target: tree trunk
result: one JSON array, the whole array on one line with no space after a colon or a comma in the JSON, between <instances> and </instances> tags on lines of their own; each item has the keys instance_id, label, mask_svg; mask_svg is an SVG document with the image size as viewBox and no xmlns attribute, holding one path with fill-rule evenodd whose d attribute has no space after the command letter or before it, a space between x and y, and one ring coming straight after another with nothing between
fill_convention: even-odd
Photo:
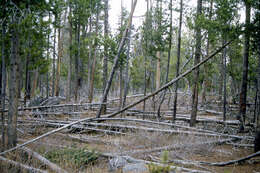
<instances>
[{"instance_id":1,"label":"tree trunk","mask_svg":"<svg viewBox=\"0 0 260 173\"><path fill-rule=\"evenodd\" d=\"M55 56L56 52L56 28L54 28L54 34L53 49L53 61L52 68L53 66L52 73L52 97L54 97L54 96L55 92L54 94L55 88L55 60L56 54ZM56 22L56 18L55 16L55 20Z\"/></svg>"},{"instance_id":2,"label":"tree trunk","mask_svg":"<svg viewBox=\"0 0 260 173\"><path fill-rule=\"evenodd\" d=\"M121 109L124 107L125 107L127 94L128 92L129 85L130 79L128 71L129 71L129 66L130 52L131 36L131 31L132 25L131 25L128 33L127 52L126 67L124 77L124 92L122 104ZM131 9L133 6L133 0L131 0Z\"/></svg>"},{"instance_id":3,"label":"tree trunk","mask_svg":"<svg viewBox=\"0 0 260 173\"><path fill-rule=\"evenodd\" d=\"M92 67L94 60L92 56L93 47L92 43L93 45L92 41L90 41L89 46L89 50L88 65L88 83L87 81L88 85L88 97L90 104L92 100L91 82L92 68ZM89 23L89 32L90 38L91 40L93 36L92 31L92 16L90 16Z\"/></svg>"},{"instance_id":4,"label":"tree trunk","mask_svg":"<svg viewBox=\"0 0 260 173\"><path fill-rule=\"evenodd\" d=\"M17 129L16 131L17 124L18 104L18 95L19 75L19 59L20 61L19 52L19 34L16 27L14 27L11 32L12 36L11 37L11 56L10 63L9 88L9 107L8 112L7 141L7 147L10 148L16 146L17 142ZM12 23L17 24L17 20L15 15L13 18L14 22Z\"/></svg>"},{"instance_id":5,"label":"tree trunk","mask_svg":"<svg viewBox=\"0 0 260 173\"><path fill-rule=\"evenodd\" d=\"M2 93L1 102L1 109L2 107L1 116L1 126L2 144L2 149L5 149L5 125L4 114L5 106L6 88L6 74L5 57L5 41L4 43L6 31L5 30L5 22L3 22L2 25L2 32L1 36L2 38L1 55L2 60L1 67L1 78L2 76L1 85L1 95Z\"/></svg>"},{"instance_id":6,"label":"tree trunk","mask_svg":"<svg viewBox=\"0 0 260 173\"><path fill-rule=\"evenodd\" d=\"M70 101L71 97L71 88L72 88L71 84L73 83L71 81L72 77L71 79L72 69L72 23L71 18L72 16L71 11L71 7L69 7L69 60L68 69L67 84L66 99L67 102Z\"/></svg>"},{"instance_id":7,"label":"tree trunk","mask_svg":"<svg viewBox=\"0 0 260 173\"><path fill-rule=\"evenodd\" d=\"M119 58L125 42L127 34L132 22L132 19L134 11L137 1L138 0L135 0L129 16L129 20L126 28L122 36L121 42L120 42L116 57L115 56L114 62L111 73L110 74L108 82L107 82L103 97L102 98L102 105L100 107L99 111L97 113L97 117L99 118L103 109L104 103L106 102L109 90L110 89L114 74L117 66L118 66Z\"/></svg>"},{"instance_id":8,"label":"tree trunk","mask_svg":"<svg viewBox=\"0 0 260 173\"><path fill-rule=\"evenodd\" d=\"M108 47L105 43L104 50L103 67L103 87L102 85L103 91L103 96L101 97L105 98L104 102L107 102L107 99L104 97L107 80L108 72ZM105 1L104 10L105 15L104 24L104 37L107 38L108 38L108 0L103 0ZM102 110L102 114L105 114L106 112L106 105L103 105L102 108L103 108Z\"/></svg>"},{"instance_id":9,"label":"tree trunk","mask_svg":"<svg viewBox=\"0 0 260 173\"><path fill-rule=\"evenodd\" d=\"M55 96L59 96L59 89L60 73L61 60L62 52L62 46L63 42L62 44L61 33L61 28L58 28L58 52L56 68L57 69L56 71L55 86Z\"/></svg>"},{"instance_id":10,"label":"tree trunk","mask_svg":"<svg viewBox=\"0 0 260 173\"><path fill-rule=\"evenodd\" d=\"M254 144L255 152L260 151L260 93L259 95L260 87L260 39L258 36L258 43L257 41L258 47L257 45L258 50L257 48L258 56L258 61L257 78L257 85L258 89L256 90L258 90L257 101L257 119L256 123L257 125L256 129L255 140Z\"/></svg>"},{"instance_id":11,"label":"tree trunk","mask_svg":"<svg viewBox=\"0 0 260 173\"><path fill-rule=\"evenodd\" d=\"M224 48L223 51L222 55L223 61L223 121L226 121L226 109L227 99L226 101L227 97L227 90L226 92L227 88L226 83L227 83L226 78L226 58L227 48ZM226 41L224 38L223 40L223 45L227 44L226 43Z\"/></svg>"},{"instance_id":12,"label":"tree trunk","mask_svg":"<svg viewBox=\"0 0 260 173\"><path fill-rule=\"evenodd\" d=\"M97 44L98 31L99 15L99 11L98 9L96 16L95 33L94 48L94 53L92 65L91 70L90 88L89 89L89 102L92 103L94 91L93 89L94 87L94 77L96 65L97 53L97 49L96 51L97 47L96 49L98 42ZM97 8L99 8L98 6Z\"/></svg>"},{"instance_id":13,"label":"tree trunk","mask_svg":"<svg viewBox=\"0 0 260 173\"><path fill-rule=\"evenodd\" d=\"M204 68L204 77L203 81L202 96L202 103L203 107L205 103L206 105L206 93L209 87L210 87L209 84L208 73L209 70L207 65L205 65ZM207 37L206 53L206 57L209 56L210 41L210 37L211 33L210 34L208 30ZM209 20L213 19L212 18L212 14L213 4L213 0L210 1L210 5Z\"/></svg>"},{"instance_id":14,"label":"tree trunk","mask_svg":"<svg viewBox=\"0 0 260 173\"><path fill-rule=\"evenodd\" d=\"M180 15L179 26L178 39L177 52L177 56L176 73L176 77L180 76L179 75L180 58L181 44L181 37L182 21L183 5L183 1L181 0L180 3ZM173 114L173 122L175 122L177 110L177 102L178 92L177 94L178 88L178 80L175 85L174 92L174 97Z\"/></svg>"},{"instance_id":15,"label":"tree trunk","mask_svg":"<svg viewBox=\"0 0 260 173\"><path fill-rule=\"evenodd\" d=\"M147 67L146 67L148 52L147 54L148 50L148 39L146 35L145 45L146 43L146 53L144 57L144 97L146 96L147 86ZM146 29L148 33L149 25L148 27L149 15L149 2L148 0L146 4L147 6L146 17L145 21L146 19ZM146 107L146 100L144 100L143 105L143 111L145 111ZM144 115L143 118L144 120Z\"/></svg>"},{"instance_id":16,"label":"tree trunk","mask_svg":"<svg viewBox=\"0 0 260 173\"><path fill-rule=\"evenodd\" d=\"M160 81L161 75L160 66L161 62L160 64L161 60L161 53L159 50L157 53L157 57L156 72L156 90L160 88Z\"/></svg>"},{"instance_id":17,"label":"tree trunk","mask_svg":"<svg viewBox=\"0 0 260 173\"><path fill-rule=\"evenodd\" d=\"M46 75L46 96L48 99L49 95L49 72L47 72ZM48 34L48 38L47 45L48 43L47 50L47 61L49 61L50 49L49 44L50 46L50 34ZM50 11L49 14L49 22L51 20L50 15Z\"/></svg>"},{"instance_id":18,"label":"tree trunk","mask_svg":"<svg viewBox=\"0 0 260 173\"><path fill-rule=\"evenodd\" d=\"M193 74L194 75L193 77L192 102L192 108L191 115L190 126L195 126L196 122L197 113L198 99L198 92L199 68L196 68ZM196 29L195 27L196 33L196 45L195 56L194 65L198 64L200 62L201 46L201 30L199 25L197 21L196 24ZM196 16L197 20L201 14L202 6L202 0L197 0L197 18Z\"/></svg>"},{"instance_id":19,"label":"tree trunk","mask_svg":"<svg viewBox=\"0 0 260 173\"><path fill-rule=\"evenodd\" d=\"M30 100L31 94L31 84L29 66L31 57L31 53L29 51L26 58L26 65L25 69L26 67L25 73L26 77L25 78L25 91L24 102L24 106L26 106L27 99ZM32 47L31 46L31 41L29 36L28 41L28 48Z\"/></svg>"},{"instance_id":20,"label":"tree trunk","mask_svg":"<svg viewBox=\"0 0 260 173\"><path fill-rule=\"evenodd\" d=\"M38 68L34 70L34 76L32 89L31 94L32 99L34 97L35 97L37 86L37 85L39 79L39 75Z\"/></svg>"},{"instance_id":21,"label":"tree trunk","mask_svg":"<svg viewBox=\"0 0 260 173\"><path fill-rule=\"evenodd\" d=\"M244 39L244 43L243 60L243 71L241 87L240 94L240 98L239 109L240 109L238 118L241 123L240 130L242 131L244 130L244 126L246 114L246 107L247 89L248 71L248 64L249 50L250 32L250 18L251 6L249 1L247 0L245 1L246 9L246 26Z\"/></svg>"},{"instance_id":22,"label":"tree trunk","mask_svg":"<svg viewBox=\"0 0 260 173\"><path fill-rule=\"evenodd\" d=\"M80 25L79 21L78 21L76 29L76 35L75 39L77 43L77 48L75 58L75 71L76 75L75 90L75 102L77 102L79 98L78 99L79 93L78 94L79 90L79 89L81 85L81 79L79 67L80 51Z\"/></svg>"}]
</instances>

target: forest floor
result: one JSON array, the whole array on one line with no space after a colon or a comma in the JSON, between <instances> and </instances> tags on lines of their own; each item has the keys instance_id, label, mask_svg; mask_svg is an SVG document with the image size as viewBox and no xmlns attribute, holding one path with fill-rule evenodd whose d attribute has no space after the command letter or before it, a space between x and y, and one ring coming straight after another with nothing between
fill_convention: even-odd
<instances>
[{"instance_id":1,"label":"forest floor","mask_svg":"<svg viewBox=\"0 0 260 173\"><path fill-rule=\"evenodd\" d=\"M86 124L82 123L61 131L39 140L27 146L38 153L69 172L75 172L104 173L110 170L109 164L112 156L106 158L105 154L116 156L129 156L136 159L149 161L155 163L166 163L170 165L189 169L187 170L176 169L176 172L184 172L199 171L223 173L255 173L260 172L260 158L256 157L242 163L225 166L210 166L200 162L224 162L241 158L254 153L253 148L252 132L241 134L237 133L237 125L231 124L224 125L216 122L221 120L222 118L219 112L200 110L197 117L202 121L197 124L196 128L202 130L201 133L193 133L197 130L182 127L188 127L189 111L188 107L183 106L178 109L178 116L180 119L176 121L177 127L170 127L170 115L165 106L162 112L162 118L160 121L150 112L153 112L151 108L149 115L146 111L145 121L129 121L132 120L142 120L144 114L129 112L126 114L118 115L118 119L97 123L93 122ZM92 107L92 110L83 111L74 115L64 114L60 114L36 115L29 111L23 111L19 117L18 132L18 142L23 143L58 127L76 120L88 117L94 117L96 112ZM30 166L51 172L53 171L29 155L25 156L19 152L15 152L8 155L7 157ZM231 141L220 143L213 141L219 141L227 139L231 136L222 136L218 133L229 135L240 136L242 140ZM0 172L10 172L10 166L0 163ZM133 110L142 110L142 106L140 105ZM145 172L149 172L149 162ZM207 133L207 129L216 133ZM120 168L114 172L122 172ZM59 109L52 112L59 112ZM147 105L152 105L148 101ZM228 119L232 122L232 117ZM112 107L116 108L116 104ZM167 149L162 147L168 147Z\"/></svg>"}]
</instances>

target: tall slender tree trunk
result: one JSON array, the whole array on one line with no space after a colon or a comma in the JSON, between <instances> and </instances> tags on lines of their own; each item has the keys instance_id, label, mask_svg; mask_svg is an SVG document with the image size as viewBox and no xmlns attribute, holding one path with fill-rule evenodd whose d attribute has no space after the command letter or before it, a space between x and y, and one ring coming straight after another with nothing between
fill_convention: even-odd
<instances>
[{"instance_id":1,"label":"tall slender tree trunk","mask_svg":"<svg viewBox=\"0 0 260 173\"><path fill-rule=\"evenodd\" d=\"M97 117L99 118L103 109L104 104L107 99L108 93L110 89L113 78L116 68L118 65L120 55L122 51L123 47L125 43L126 37L128 33L130 27L132 23L132 19L134 11L136 6L137 0L135 0L129 16L129 20L126 28L122 36L121 42L120 42L116 57L115 56L114 62L111 73L110 72L109 80L107 82L103 97L102 98L102 103L98 112L97 113Z\"/></svg>"},{"instance_id":2,"label":"tall slender tree trunk","mask_svg":"<svg viewBox=\"0 0 260 173\"><path fill-rule=\"evenodd\" d=\"M72 82L71 81L72 65L72 23L71 18L72 16L71 11L71 7L69 7L69 57L68 72L67 81L67 85L66 100L67 102L70 101L71 97L71 91L72 85L71 87Z\"/></svg>"},{"instance_id":3,"label":"tall slender tree trunk","mask_svg":"<svg viewBox=\"0 0 260 173\"><path fill-rule=\"evenodd\" d=\"M94 45L94 53L92 65L91 70L90 86L89 91L89 102L91 103L93 99L94 89L93 91L94 85L94 77L96 65L97 53L96 46L97 48L97 40L95 37ZM96 16L96 21L95 36L96 37L98 37L98 31L99 15L99 11L98 9Z\"/></svg>"},{"instance_id":4,"label":"tall slender tree trunk","mask_svg":"<svg viewBox=\"0 0 260 173\"><path fill-rule=\"evenodd\" d=\"M119 110L122 106L123 98L123 63L121 63L119 67ZM123 17L124 19L123 12L123 0L121 0L121 29L123 26Z\"/></svg>"},{"instance_id":5,"label":"tall slender tree trunk","mask_svg":"<svg viewBox=\"0 0 260 173\"><path fill-rule=\"evenodd\" d=\"M147 88L147 69L146 64L147 64L148 48L148 39L146 35L145 46L146 44L146 50L144 58L144 97L146 96ZM146 15L146 29L148 32L149 26L148 27L149 19L149 1L147 0L147 4L146 2L147 7L145 8L147 8ZM146 107L146 100L144 100L143 105L143 111L145 111ZM144 120L144 115L143 118Z\"/></svg>"},{"instance_id":6,"label":"tall slender tree trunk","mask_svg":"<svg viewBox=\"0 0 260 173\"><path fill-rule=\"evenodd\" d=\"M177 52L177 56L176 73L176 77L180 76L179 75L180 58L181 44L181 37L182 21L183 5L183 4L182 0L180 0L180 13L179 26L178 39ZM175 122L177 109L177 102L178 92L177 94L178 88L178 80L175 85L174 92L174 97L173 114L173 122Z\"/></svg>"},{"instance_id":7,"label":"tall slender tree trunk","mask_svg":"<svg viewBox=\"0 0 260 173\"><path fill-rule=\"evenodd\" d=\"M76 30L76 35L75 39L77 43L77 48L75 58L75 67L76 79L75 86L76 84L75 89L75 101L77 102L79 98L79 91L81 84L81 77L79 68L80 54L80 23L78 19L78 23L75 25L77 25Z\"/></svg>"},{"instance_id":8,"label":"tall slender tree trunk","mask_svg":"<svg viewBox=\"0 0 260 173\"><path fill-rule=\"evenodd\" d=\"M59 89L60 73L61 60L62 52L62 46L63 42L62 44L61 33L61 28L58 28L58 53L56 67L57 65L56 70L57 68L56 72L55 85L55 96L59 96Z\"/></svg>"},{"instance_id":9,"label":"tall slender tree trunk","mask_svg":"<svg viewBox=\"0 0 260 173\"><path fill-rule=\"evenodd\" d=\"M127 47L127 52L126 67L124 77L125 82L124 85L124 91L123 100L121 108L125 107L127 94L128 93L129 83L130 79L128 71L129 71L129 66L130 52L131 36L131 30L132 26L131 25L128 33L128 39L129 37L127 44L128 44ZM133 0L131 0L131 9L133 6Z\"/></svg>"},{"instance_id":10,"label":"tall slender tree trunk","mask_svg":"<svg viewBox=\"0 0 260 173\"><path fill-rule=\"evenodd\" d=\"M49 72L47 72L46 75L46 96L48 99L49 95L49 87L50 89L49 84ZM48 34L48 38L46 39L48 39L47 44L48 44L47 49L47 61L49 61L50 51L50 46L49 48L50 42L50 34ZM51 20L50 13L49 11L49 22Z\"/></svg>"},{"instance_id":11,"label":"tall slender tree trunk","mask_svg":"<svg viewBox=\"0 0 260 173\"><path fill-rule=\"evenodd\" d=\"M257 124L256 129L255 140L255 144L254 149L255 147L255 152L259 151L260 149L260 93L259 95L260 89L260 38L258 37L257 45L258 49L257 48L258 57L258 61L257 78L257 88L258 92L257 99L257 108L256 113L257 111L256 120L256 126ZM259 25L258 23L258 27L259 29Z\"/></svg>"},{"instance_id":12,"label":"tall slender tree trunk","mask_svg":"<svg viewBox=\"0 0 260 173\"><path fill-rule=\"evenodd\" d=\"M223 121L226 121L226 112L227 96L227 87L226 83L227 85L226 76L226 58L227 50L226 46L223 50L222 56L223 60ZM227 44L226 43L226 40L224 37L223 42L222 46L223 45Z\"/></svg>"},{"instance_id":13,"label":"tall slender tree trunk","mask_svg":"<svg viewBox=\"0 0 260 173\"><path fill-rule=\"evenodd\" d=\"M107 101L108 100L104 97L107 80L108 72L108 46L106 45L104 46L104 50L103 67L103 87L102 85L103 90L102 94L103 96L101 97L105 98L104 102L106 103ZM108 38L108 0L103 0L105 1L104 10L105 14L104 23L104 37L107 38ZM101 113L104 114L106 113L106 105L105 103L102 107Z\"/></svg>"},{"instance_id":14,"label":"tall slender tree trunk","mask_svg":"<svg viewBox=\"0 0 260 173\"><path fill-rule=\"evenodd\" d=\"M92 58L93 45L92 40L89 44L89 50L88 65L88 98L90 103L92 100L91 85L91 76L92 72L90 71L92 71L93 57ZM91 38L93 36L92 31L92 16L90 16L89 21L89 34Z\"/></svg>"},{"instance_id":15,"label":"tall slender tree trunk","mask_svg":"<svg viewBox=\"0 0 260 173\"><path fill-rule=\"evenodd\" d=\"M157 53L157 57L156 72L156 90L160 88L160 84L161 72L160 68L161 60L161 53L159 50Z\"/></svg>"},{"instance_id":16,"label":"tall slender tree trunk","mask_svg":"<svg viewBox=\"0 0 260 173\"><path fill-rule=\"evenodd\" d=\"M10 148L16 146L17 142L17 129L16 131L17 124L18 104L18 97L19 77L19 65L20 61L19 52L19 35L18 31L16 27L13 27L11 33L12 33L11 40L11 56L10 63L9 88L9 107L8 112L7 141L7 147ZM13 18L13 22L16 26L18 20L15 15Z\"/></svg>"},{"instance_id":17,"label":"tall slender tree trunk","mask_svg":"<svg viewBox=\"0 0 260 173\"><path fill-rule=\"evenodd\" d=\"M5 149L5 121L4 114L5 106L6 88L6 73L5 56L5 33L6 35L5 26L5 22L3 22L2 25L2 32L1 36L2 38L1 55L2 60L1 67L1 73L2 78L1 83L1 95L2 93L1 102L1 109L2 107L1 116L1 126L2 144L2 149Z\"/></svg>"},{"instance_id":18,"label":"tall slender tree trunk","mask_svg":"<svg viewBox=\"0 0 260 173\"><path fill-rule=\"evenodd\" d=\"M206 93L209 87L209 80L207 76L208 74L209 68L208 70L208 65L204 65L204 76L202 90L202 103L203 107L205 105L207 100L206 99ZM210 42L210 38L211 32L210 34L208 30L207 36L206 51L206 57L210 56L209 55ZM213 0L211 0L210 3L209 19L210 21L212 18L212 14L213 4Z\"/></svg>"},{"instance_id":19,"label":"tall slender tree trunk","mask_svg":"<svg viewBox=\"0 0 260 173\"><path fill-rule=\"evenodd\" d=\"M53 61L52 68L53 66L52 71L52 97L54 97L55 91L54 93L55 89L55 74L56 74L55 70L55 66L56 52L56 28L54 28L54 34L53 49ZM55 20L56 22L56 18L55 16Z\"/></svg>"},{"instance_id":20,"label":"tall slender tree trunk","mask_svg":"<svg viewBox=\"0 0 260 173\"><path fill-rule=\"evenodd\" d=\"M250 26L250 21L251 5L249 1L250 0L245 0L246 10L246 29L244 37L244 43L243 62L243 71L241 87L240 93L240 97L239 110L240 108L239 115L239 119L241 123L240 130L244 131L244 126L246 115L246 107L247 89L248 71L248 65L249 49L250 33L249 24Z\"/></svg>"},{"instance_id":21,"label":"tall slender tree trunk","mask_svg":"<svg viewBox=\"0 0 260 173\"><path fill-rule=\"evenodd\" d=\"M59 96L60 92L60 81L61 65L61 61L63 57L63 52L64 32L64 28L59 27L58 32L58 52L57 65L57 69L55 85L55 96ZM67 9L66 8L63 18L63 22L65 26L67 15ZM60 21L59 23L61 23Z\"/></svg>"},{"instance_id":22,"label":"tall slender tree trunk","mask_svg":"<svg viewBox=\"0 0 260 173\"><path fill-rule=\"evenodd\" d=\"M194 70L193 77L192 100L192 109L191 113L190 126L195 126L196 122L197 113L198 99L198 88L199 72L199 68L198 68ZM201 46L201 31L200 27L198 23L198 21L196 21L196 28L195 26L196 34L196 45L195 56L194 65L198 64L200 62ZM202 0L197 0L197 15L196 19L198 19L201 14L202 8Z\"/></svg>"},{"instance_id":23,"label":"tall slender tree trunk","mask_svg":"<svg viewBox=\"0 0 260 173\"><path fill-rule=\"evenodd\" d=\"M31 57L31 53L29 51L26 58L26 60L25 79L25 91L24 102L24 106L26 106L27 99L29 100L31 96L31 87L30 82L31 84L30 75L29 66ZM31 46L31 41L29 36L28 41L28 48L32 47Z\"/></svg>"}]
</instances>

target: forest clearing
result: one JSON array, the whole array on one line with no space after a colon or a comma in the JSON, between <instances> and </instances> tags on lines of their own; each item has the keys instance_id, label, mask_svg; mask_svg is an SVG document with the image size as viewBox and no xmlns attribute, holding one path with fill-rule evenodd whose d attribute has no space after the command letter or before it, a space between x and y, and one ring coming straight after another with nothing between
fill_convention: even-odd
<instances>
[{"instance_id":1,"label":"forest clearing","mask_svg":"<svg viewBox=\"0 0 260 173\"><path fill-rule=\"evenodd\" d=\"M234 173L260 173L260 32L260 2L252 0L145 0L16 0L4 0L0 2L1 47L0 104L1 121L0 148L0 172L40 172L71 173L75 172L100 173L110 172L119 173ZM111 17L120 10L120 14L117 19Z\"/></svg>"}]
</instances>

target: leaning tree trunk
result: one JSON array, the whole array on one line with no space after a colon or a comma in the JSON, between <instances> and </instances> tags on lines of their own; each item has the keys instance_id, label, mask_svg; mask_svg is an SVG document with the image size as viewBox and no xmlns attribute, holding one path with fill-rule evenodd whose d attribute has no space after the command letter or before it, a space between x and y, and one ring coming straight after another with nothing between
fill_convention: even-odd
<instances>
[{"instance_id":1,"label":"leaning tree trunk","mask_svg":"<svg viewBox=\"0 0 260 173\"><path fill-rule=\"evenodd\" d=\"M19 53L19 34L16 27L13 27L11 31L12 36L11 37L11 50L10 65L9 86L9 106L8 113L7 134L7 147L10 148L16 146L17 142L17 129L16 131L17 124L18 104L18 95L19 75L19 58L20 60ZM17 24L17 20L15 16L14 23L15 24Z\"/></svg>"},{"instance_id":2,"label":"leaning tree trunk","mask_svg":"<svg viewBox=\"0 0 260 173\"><path fill-rule=\"evenodd\" d=\"M195 126L196 122L197 113L198 99L198 88L199 72L199 68L198 68L194 71L193 76L194 74L193 78L194 84L193 82L192 104L192 108L191 115L190 126ZM200 62L201 44L201 30L197 20L196 24L196 43L195 58L194 63L195 65L199 63ZM197 0L197 16L196 18L198 19L201 14L202 6L202 0Z\"/></svg>"},{"instance_id":3,"label":"leaning tree trunk","mask_svg":"<svg viewBox=\"0 0 260 173\"><path fill-rule=\"evenodd\" d=\"M250 32L250 18L251 6L249 1L247 0L245 1L246 9L246 26L244 39L244 43L243 62L243 71L241 87L240 94L239 113L239 120L241 124L240 129L242 131L244 130L244 126L246 113L246 105L247 89L248 71L248 64L249 50Z\"/></svg>"},{"instance_id":4,"label":"leaning tree trunk","mask_svg":"<svg viewBox=\"0 0 260 173\"><path fill-rule=\"evenodd\" d=\"M130 79L128 71L129 71L129 66L130 52L131 36L131 30L132 26L131 25L128 33L127 51L126 67L125 69L124 78L125 82L124 83L124 88L123 99L121 109L124 107L125 107L127 94L128 92ZM131 0L131 9L133 5L133 0Z\"/></svg>"},{"instance_id":5,"label":"leaning tree trunk","mask_svg":"<svg viewBox=\"0 0 260 173\"><path fill-rule=\"evenodd\" d=\"M100 107L99 111L98 111L96 116L99 118L101 114L101 112L105 112L101 110L105 109L104 108L104 104L107 99L108 93L110 89L113 78L116 68L118 65L120 55L122 50L125 43L126 37L128 33L129 28L130 28L132 21L132 19L135 7L136 7L137 0L135 0L129 16L129 20L126 28L122 36L122 39L119 45L119 47L116 56L114 60L114 62L111 73L110 72L109 80L107 82L106 86L102 99L102 103Z\"/></svg>"}]
</instances>

